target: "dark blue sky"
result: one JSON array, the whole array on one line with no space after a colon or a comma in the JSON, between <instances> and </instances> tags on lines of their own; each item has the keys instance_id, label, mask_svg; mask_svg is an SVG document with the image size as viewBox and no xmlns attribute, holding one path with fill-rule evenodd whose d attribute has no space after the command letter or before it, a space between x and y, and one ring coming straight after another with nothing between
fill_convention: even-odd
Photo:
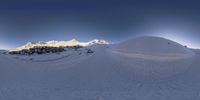
<instances>
[{"instance_id":1,"label":"dark blue sky","mask_svg":"<svg viewBox=\"0 0 200 100\"><path fill-rule=\"evenodd\" d=\"M181 0L104 0L62 0L54 0L56 1L48 0L33 0L35 1L27 0L6 0L5 2L0 1L0 48L13 48L24 44L30 41L37 41L60 40L68 40L72 38L76 38L82 41L87 41L95 38L107 40L111 42L118 42L126 39L133 36L144 35L152 35L159 36L171 39L178 42L191 47L200 48L200 1L188 0L187 1Z\"/></svg>"}]
</instances>

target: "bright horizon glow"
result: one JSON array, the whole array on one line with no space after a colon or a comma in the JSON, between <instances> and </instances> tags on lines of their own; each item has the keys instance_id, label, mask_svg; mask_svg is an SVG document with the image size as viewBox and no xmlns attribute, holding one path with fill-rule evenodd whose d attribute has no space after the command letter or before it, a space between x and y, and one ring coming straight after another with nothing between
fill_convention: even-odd
<instances>
[{"instance_id":1,"label":"bright horizon glow","mask_svg":"<svg viewBox=\"0 0 200 100\"><path fill-rule=\"evenodd\" d=\"M183 37L184 36L180 36L173 34L156 34L152 36L157 36L165 38L171 40L180 44L186 46L190 48L196 49L200 49L200 46L199 45L194 43L193 41L189 40L188 39Z\"/></svg>"},{"instance_id":2,"label":"bright horizon glow","mask_svg":"<svg viewBox=\"0 0 200 100\"><path fill-rule=\"evenodd\" d=\"M9 50L7 49L12 48L6 44L0 43L0 50Z\"/></svg>"}]
</instances>

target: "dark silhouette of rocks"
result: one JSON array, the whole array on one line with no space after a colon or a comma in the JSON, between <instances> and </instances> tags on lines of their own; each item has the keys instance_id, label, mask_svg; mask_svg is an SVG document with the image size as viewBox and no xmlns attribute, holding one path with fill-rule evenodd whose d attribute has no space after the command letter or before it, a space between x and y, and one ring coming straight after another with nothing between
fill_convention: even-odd
<instances>
[{"instance_id":1,"label":"dark silhouette of rocks","mask_svg":"<svg viewBox=\"0 0 200 100\"><path fill-rule=\"evenodd\" d=\"M77 50L83 47L81 46L74 46L60 47L56 47L42 46L36 46L34 47L29 49L25 49L18 51L10 51L9 54L22 55L26 55L41 54L54 53L58 53L68 50L66 49L71 49L76 51Z\"/></svg>"},{"instance_id":2,"label":"dark silhouette of rocks","mask_svg":"<svg viewBox=\"0 0 200 100\"><path fill-rule=\"evenodd\" d=\"M93 53L95 52L90 49L86 49L86 53L89 54Z\"/></svg>"}]
</instances>

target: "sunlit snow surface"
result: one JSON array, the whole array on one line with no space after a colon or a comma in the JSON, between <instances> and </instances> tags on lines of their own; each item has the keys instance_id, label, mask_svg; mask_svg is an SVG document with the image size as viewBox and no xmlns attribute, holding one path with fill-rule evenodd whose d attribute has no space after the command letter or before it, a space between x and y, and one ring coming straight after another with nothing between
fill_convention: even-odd
<instances>
[{"instance_id":1,"label":"sunlit snow surface","mask_svg":"<svg viewBox=\"0 0 200 100\"><path fill-rule=\"evenodd\" d=\"M199 76L200 68L199 69L200 50L195 50L186 48L183 46L172 41L161 38L149 37L144 37L140 38L137 38L126 41L119 44L111 45L96 45L87 47L96 52L89 54L85 53L84 48L78 51L68 51L58 54L51 54L27 56L0 54L0 100L200 100L200 80Z\"/></svg>"},{"instance_id":2,"label":"sunlit snow surface","mask_svg":"<svg viewBox=\"0 0 200 100\"><path fill-rule=\"evenodd\" d=\"M109 44L107 41L103 40L96 39L86 42L81 42L75 39L71 39L73 40L65 41L55 41L55 40L44 42L41 41L37 42L29 42L26 44L22 46L18 47L14 49L9 50L12 51L19 51L24 49L28 49L36 47L44 46L53 47L59 47L74 46L91 46L97 44Z\"/></svg>"}]
</instances>

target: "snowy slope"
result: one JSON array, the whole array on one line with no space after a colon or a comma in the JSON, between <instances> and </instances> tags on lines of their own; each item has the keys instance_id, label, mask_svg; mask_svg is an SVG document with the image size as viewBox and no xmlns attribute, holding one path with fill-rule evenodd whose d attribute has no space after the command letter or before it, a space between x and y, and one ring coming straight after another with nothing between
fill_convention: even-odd
<instances>
[{"instance_id":1,"label":"snowy slope","mask_svg":"<svg viewBox=\"0 0 200 100\"><path fill-rule=\"evenodd\" d=\"M117 46L114 46L117 50L129 53L136 53L149 54L153 55L151 54L189 54L189 55L193 53L185 47L180 44L177 43L170 40L164 39L165 38L155 37L145 36L143 37L139 37L131 39L128 40L116 45Z\"/></svg>"},{"instance_id":2,"label":"snowy slope","mask_svg":"<svg viewBox=\"0 0 200 100\"><path fill-rule=\"evenodd\" d=\"M70 57L65 57L58 60L46 62L37 62L18 59L12 55L0 54L0 96L0 100L200 100L200 80L199 75L200 67L199 69L200 50L194 50L186 48L181 45L166 39L153 37L142 37L126 41L122 43L114 45L95 45L87 47L95 51L93 54L87 55L88 54L79 55L74 51ZM52 55L41 55L44 57L36 57L33 59L49 59L49 56L57 58L58 55L54 54ZM64 52L59 55L64 55L68 52ZM28 56L23 59L26 59L33 56ZM151 60L149 56L154 56ZM162 50L160 47L166 48ZM167 43L170 42L170 45Z\"/></svg>"},{"instance_id":3,"label":"snowy slope","mask_svg":"<svg viewBox=\"0 0 200 100\"><path fill-rule=\"evenodd\" d=\"M193 63L189 60L194 57L194 53L189 49L181 45L170 40L164 39L165 38L155 37L146 36L144 37L140 37L131 39L127 41L112 46L111 49L111 53L117 61L124 65L124 66L129 67L133 70L135 74L145 76L156 78L163 77L167 77L172 76L185 71L189 68L191 63ZM137 62L137 63L134 62L138 61Z\"/></svg>"}]
</instances>

